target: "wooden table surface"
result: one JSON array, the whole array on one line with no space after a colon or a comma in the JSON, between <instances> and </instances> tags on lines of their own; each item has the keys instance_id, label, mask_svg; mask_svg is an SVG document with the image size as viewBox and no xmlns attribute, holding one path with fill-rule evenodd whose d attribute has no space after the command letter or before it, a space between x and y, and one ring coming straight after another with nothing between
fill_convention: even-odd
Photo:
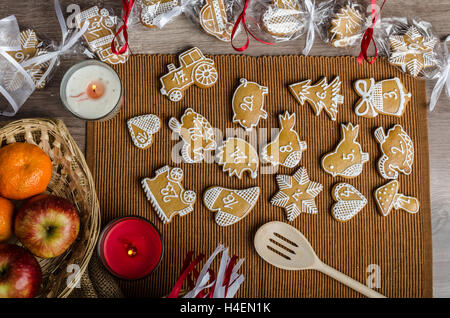
<instances>
[{"instance_id":1,"label":"wooden table surface","mask_svg":"<svg viewBox=\"0 0 450 318\"><path fill-rule=\"evenodd\" d=\"M433 234L433 261L434 297L450 297L450 193L449 189L450 179L450 99L444 96L440 100L436 110L429 114L429 133L431 172L431 187ZM130 43L133 53L178 53L189 47L197 46L206 54L236 54L229 44L222 43L204 33L183 15L163 30L157 31L149 30L141 26L134 28L130 35ZM63 119L81 149L85 149L86 123L70 115L61 105L59 98L59 84L64 73L73 63L84 58L79 56L71 55L63 58L48 87L44 90L35 92L13 119L32 117L49 117ZM61 36L52 1L34 0L1 0L0 5L0 18L15 14L21 25L32 27L42 37L58 41ZM384 16L402 16L419 17L432 23L437 33L443 40L450 32L450 20L447 15L450 10L450 0L411 1L405 0L388 0L383 12ZM267 46L253 41L245 54L254 55L274 55L299 54L304 44L304 36L300 39L272 46ZM345 55L345 52L340 52L317 39L310 55ZM105 0L104 4L120 14L121 0ZM77 3L83 10L100 1L78 0ZM61 5L64 11L73 1L62 0ZM428 96L430 95L434 82L429 81L427 85ZM0 116L0 126L12 119Z\"/></svg>"}]
</instances>

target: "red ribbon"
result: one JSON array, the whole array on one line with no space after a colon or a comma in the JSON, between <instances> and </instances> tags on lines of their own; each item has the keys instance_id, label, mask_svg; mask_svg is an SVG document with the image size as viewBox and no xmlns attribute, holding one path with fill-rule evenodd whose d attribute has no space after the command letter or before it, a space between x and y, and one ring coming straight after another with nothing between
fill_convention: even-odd
<instances>
[{"instance_id":1,"label":"red ribbon","mask_svg":"<svg viewBox=\"0 0 450 318\"><path fill-rule=\"evenodd\" d=\"M180 275L175 285L169 295L168 298L178 298L180 292L183 284L186 279L194 269L197 264L204 258L204 254L201 254L195 258L192 262L193 251L189 251L184 262L184 264Z\"/></svg>"},{"instance_id":2,"label":"red ribbon","mask_svg":"<svg viewBox=\"0 0 450 318\"><path fill-rule=\"evenodd\" d=\"M128 25L127 27L129 17L133 6L134 4L134 0L122 0L122 2L124 14L123 24L121 26L117 31L114 36L114 38L111 44L111 49L114 54L119 55L126 53L128 48ZM123 36L125 41L125 44L117 50L115 45L115 41L118 36L123 32Z\"/></svg>"},{"instance_id":3,"label":"red ribbon","mask_svg":"<svg viewBox=\"0 0 450 318\"><path fill-rule=\"evenodd\" d=\"M260 42L267 45L274 45L274 43L267 42L262 40L258 38L248 29L246 21L246 11L248 7L250 0L246 0L242 11L235 23L232 30L231 37L231 44L235 51L241 52L245 51L248 47L250 42L250 38L249 35L259 42ZM239 47L238 48L234 46L233 41L236 32L238 28L240 23L242 23L245 31L247 39L245 44L243 46Z\"/></svg>"},{"instance_id":4,"label":"red ribbon","mask_svg":"<svg viewBox=\"0 0 450 318\"><path fill-rule=\"evenodd\" d=\"M378 50L375 42L373 38L374 28L377 21L379 17L380 13L384 6L387 0L384 0L380 8L379 12L377 12L377 0L371 0L372 18L372 24L365 32L361 42L361 51L359 56L357 60L359 64L362 64L363 60L366 60L369 64L373 64L377 58ZM367 55L367 52L372 42L375 50L374 56L370 61Z\"/></svg>"}]
</instances>

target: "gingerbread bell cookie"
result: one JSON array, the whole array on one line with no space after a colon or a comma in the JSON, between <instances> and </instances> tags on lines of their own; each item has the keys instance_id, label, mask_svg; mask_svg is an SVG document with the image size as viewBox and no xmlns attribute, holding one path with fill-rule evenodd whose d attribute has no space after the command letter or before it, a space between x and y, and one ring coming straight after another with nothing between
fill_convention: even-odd
<instances>
[{"instance_id":1,"label":"gingerbread bell cookie","mask_svg":"<svg viewBox=\"0 0 450 318\"><path fill-rule=\"evenodd\" d=\"M250 212L256 204L260 194L260 187L254 187L241 190L229 189L215 186L217 187L212 187L205 192L204 197L204 204L210 211L217 212L214 219L219 226L228 226L238 222L250 213Z\"/></svg>"},{"instance_id":2,"label":"gingerbread bell cookie","mask_svg":"<svg viewBox=\"0 0 450 318\"><path fill-rule=\"evenodd\" d=\"M411 97L411 93L408 92L399 78L393 78L377 82L372 78L368 79L362 79L355 82L354 89L361 98L357 103L355 109L356 115L369 118L375 117L379 114L389 115L398 117L402 116Z\"/></svg>"},{"instance_id":3,"label":"gingerbread bell cookie","mask_svg":"<svg viewBox=\"0 0 450 318\"><path fill-rule=\"evenodd\" d=\"M374 194L375 201L380 212L383 216L387 216L393 209L398 210L403 210L409 213L413 214L418 212L420 207L419 201L415 198L406 196L398 193L399 189L399 183L397 180L393 180L377 189Z\"/></svg>"},{"instance_id":4,"label":"gingerbread bell cookie","mask_svg":"<svg viewBox=\"0 0 450 318\"><path fill-rule=\"evenodd\" d=\"M286 212L288 221L293 221L301 212L305 213L314 214L318 213L315 201L315 197L322 191L323 187L321 184L310 180L306 168L302 167L297 170L293 176L283 175L277 175L276 178L279 190L275 196L271 200L271 202L274 206L283 207Z\"/></svg>"},{"instance_id":5,"label":"gingerbread bell cookie","mask_svg":"<svg viewBox=\"0 0 450 318\"><path fill-rule=\"evenodd\" d=\"M183 160L188 163L194 163L201 162L204 158L204 152L207 151L216 149L216 145L214 131L211 125L206 118L192 110L191 108L187 108L181 118L181 122L172 117L169 121L169 128L180 136L184 143L181 152Z\"/></svg>"},{"instance_id":6,"label":"gingerbread bell cookie","mask_svg":"<svg viewBox=\"0 0 450 318\"><path fill-rule=\"evenodd\" d=\"M339 9L331 21L331 26L330 30L331 38L331 44L335 47L341 48L351 46L355 44L358 39L357 35L361 33L361 31L364 21L362 14L355 5L349 4Z\"/></svg>"},{"instance_id":7,"label":"gingerbread bell cookie","mask_svg":"<svg viewBox=\"0 0 450 318\"><path fill-rule=\"evenodd\" d=\"M227 42L231 42L231 35L233 27L233 23L229 22L227 16L224 0L206 0L205 4L202 8L200 12L199 20L201 25L205 32L213 36L222 41Z\"/></svg>"},{"instance_id":8,"label":"gingerbread bell cookie","mask_svg":"<svg viewBox=\"0 0 450 318\"><path fill-rule=\"evenodd\" d=\"M270 34L274 36L283 37L289 36L297 32L302 32L305 25L305 18L303 12L302 14L301 6L298 0L272 0L271 4L267 8L263 15L261 20L263 28Z\"/></svg>"},{"instance_id":9,"label":"gingerbread bell cookie","mask_svg":"<svg viewBox=\"0 0 450 318\"><path fill-rule=\"evenodd\" d=\"M382 127L377 128L375 132L375 139L379 142L381 150L383 154L378 163L378 168L381 175L387 179L397 179L400 172L406 175L411 174L414 160L414 144L409 136L400 124L397 124L389 130L386 136Z\"/></svg>"},{"instance_id":10,"label":"gingerbread bell cookie","mask_svg":"<svg viewBox=\"0 0 450 318\"><path fill-rule=\"evenodd\" d=\"M223 145L218 148L218 152L216 156L218 161L218 164L223 166L223 171L228 172L230 177L234 175L240 179L245 171L249 171L251 178L256 178L258 173L259 161L258 153L251 144L240 138L229 138L224 141Z\"/></svg>"},{"instance_id":11,"label":"gingerbread bell cookie","mask_svg":"<svg viewBox=\"0 0 450 318\"><path fill-rule=\"evenodd\" d=\"M291 92L300 104L304 105L306 101L312 108L316 114L318 117L323 109L324 109L332 120L336 120L338 110L338 106L344 102L344 97L340 95L341 87L341 82L338 76L330 83L327 82L327 78L325 77L314 85L311 85L312 80L307 80L299 83L293 84L289 86Z\"/></svg>"},{"instance_id":12,"label":"gingerbread bell cookie","mask_svg":"<svg viewBox=\"0 0 450 318\"><path fill-rule=\"evenodd\" d=\"M158 132L161 126L160 119L156 115L151 114L147 115L144 115L132 118L127 123L128 129L131 137L135 146L141 149L147 149L152 145L153 141L153 135Z\"/></svg>"},{"instance_id":13,"label":"gingerbread bell cookie","mask_svg":"<svg viewBox=\"0 0 450 318\"><path fill-rule=\"evenodd\" d=\"M279 120L281 129L278 135L272 142L265 146L261 155L263 161L270 162L273 166L281 165L290 168L292 168L298 165L301 159L303 151L307 149L307 145L305 141L301 141L297 132L293 128L296 122L296 117L295 113L290 114L286 111L284 115L279 115Z\"/></svg>"},{"instance_id":14,"label":"gingerbread bell cookie","mask_svg":"<svg viewBox=\"0 0 450 318\"><path fill-rule=\"evenodd\" d=\"M155 178L146 178L142 180L142 186L148 199L157 213L160 219L165 223L170 222L175 215L183 216L193 211L193 206L196 200L196 192L189 190L185 190L181 183L183 179L183 170L180 168L173 168L166 166L155 172Z\"/></svg>"},{"instance_id":15,"label":"gingerbread bell cookie","mask_svg":"<svg viewBox=\"0 0 450 318\"><path fill-rule=\"evenodd\" d=\"M179 55L180 68L175 68L174 64L169 64L167 67L170 72L164 75L160 78L162 86L160 90L161 94L167 96L170 100L175 102L180 101L183 97L184 91L193 85L195 85L201 88L208 88L213 86L217 82L218 76L218 72L214 65L214 61L205 57L202 52L197 48L195 47Z\"/></svg>"},{"instance_id":16,"label":"gingerbread bell cookie","mask_svg":"<svg viewBox=\"0 0 450 318\"><path fill-rule=\"evenodd\" d=\"M233 123L239 123L244 128L249 131L250 130L257 126L261 118L266 120L267 116L267 113L264 109L264 97L268 92L268 88L257 83L248 81L243 78L240 81L241 83L234 93L232 101L233 113Z\"/></svg>"},{"instance_id":17,"label":"gingerbread bell cookie","mask_svg":"<svg viewBox=\"0 0 450 318\"><path fill-rule=\"evenodd\" d=\"M358 136L359 129L359 125L354 125L350 123L347 125L341 124L342 134L342 139L334 151L325 155L322 160L322 167L325 171L333 176L341 176L347 178L354 178L361 174L364 163L368 162L369 158L369 154L362 151L362 147L356 140Z\"/></svg>"},{"instance_id":18,"label":"gingerbread bell cookie","mask_svg":"<svg viewBox=\"0 0 450 318\"><path fill-rule=\"evenodd\" d=\"M161 20L163 16L168 13L176 7L179 6L179 0L142 0L142 5L140 17L140 20L143 25L149 28L156 28L158 24Z\"/></svg>"},{"instance_id":19,"label":"gingerbread bell cookie","mask_svg":"<svg viewBox=\"0 0 450 318\"><path fill-rule=\"evenodd\" d=\"M367 199L357 189L351 185L347 183L337 183L332 189L331 191L333 199L337 202L332 206L332 215L337 221L344 222L348 221L355 216L365 207L367 203Z\"/></svg>"}]
</instances>

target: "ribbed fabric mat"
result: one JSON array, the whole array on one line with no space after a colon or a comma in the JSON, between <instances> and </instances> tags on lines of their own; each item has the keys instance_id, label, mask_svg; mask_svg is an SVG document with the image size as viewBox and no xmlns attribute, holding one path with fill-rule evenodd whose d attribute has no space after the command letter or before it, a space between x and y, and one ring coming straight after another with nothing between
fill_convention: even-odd
<instances>
[{"instance_id":1,"label":"ribbed fabric mat","mask_svg":"<svg viewBox=\"0 0 450 318\"><path fill-rule=\"evenodd\" d=\"M315 198L319 212L315 215L302 214L290 223L307 237L320 258L327 264L363 283L371 273L366 271L371 264L379 265L381 287L378 291L389 297L432 297L432 255L427 116L425 82L409 77L381 59L371 66L365 63L361 66L352 57L314 57L292 56L267 57L229 56L212 56L219 71L219 82L212 88L203 90L194 86L187 90L182 102L173 103L160 93L159 77L167 72L166 64L173 63L178 67L178 57L174 55L132 56L127 63L116 67L124 84L124 104L120 113L111 121L88 124L87 143L87 157L96 183L104 224L115 218L128 215L139 215L152 221L162 234L165 246L164 258L160 266L150 277L137 281L123 281L119 283L127 296L159 297L168 294L178 277L186 253L190 250L209 255L220 242L228 246L232 252L246 259L241 271L246 277L237 297L361 297L357 293L321 273L313 271L284 271L265 263L257 254L253 246L253 237L259 227L269 221L275 220L286 221L285 211L270 204L270 198L278 191L274 175L260 173L257 179L228 177L217 164L196 164L174 163L171 158L172 148L179 142L172 137L168 124L170 117L180 117L188 106L205 116L213 126L225 132L225 128L239 128L232 121L231 98L242 77L269 87L265 108L269 113L268 119L260 121L259 128L279 128L278 115L284 111L295 112L297 116L296 130L308 146L299 165L307 168L310 178L324 185L324 190ZM387 182L377 173L376 164L380 156L379 146L373 134L377 127L390 128L397 123L401 123L414 141L416 152L412 175L400 175L400 193L418 197L421 205L419 213L414 215L394 210L387 218L378 214L372 194L374 190ZM195 211L184 217L175 217L171 223L163 225L147 200L140 184L141 178L154 176L154 171L165 165L183 167L185 175L184 186L197 192ZM355 115L353 109L358 97L351 84L357 79L373 77L378 81L396 76L400 78L412 94L412 100L401 118L381 115L372 119L361 118ZM208 211L202 201L204 190L213 185L239 189L259 185L262 191L259 201L252 212L241 222L225 228L219 227L214 221L214 214ZM340 123L360 124L359 141L370 157L359 177L349 180L328 175L320 167L320 157L335 148L341 137ZM345 104L340 106L336 122L331 121L325 112L316 117L309 105L300 106L289 91L286 85L309 79L316 81L325 75L331 81L337 74L341 79ZM341 223L334 220L330 213L333 202L330 190L335 183L348 181L367 197L368 205L348 223ZM163 124L151 147L143 151L134 146L128 133L126 123L129 118L147 113L158 114ZM279 173L292 174L297 170L280 167Z\"/></svg>"}]
</instances>

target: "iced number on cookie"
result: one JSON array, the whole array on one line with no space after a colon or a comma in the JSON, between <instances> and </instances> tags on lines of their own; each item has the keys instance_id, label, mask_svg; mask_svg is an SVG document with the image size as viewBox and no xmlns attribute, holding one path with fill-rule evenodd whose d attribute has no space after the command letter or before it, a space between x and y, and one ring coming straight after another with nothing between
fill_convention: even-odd
<instances>
[{"instance_id":1,"label":"iced number on cookie","mask_svg":"<svg viewBox=\"0 0 450 318\"><path fill-rule=\"evenodd\" d=\"M411 100L411 94L408 92L399 78L393 78L377 82L372 78L355 81L354 87L357 93L361 98L357 103L355 110L356 115L364 117L371 118L378 116L378 114L397 116L402 116L406 108L407 103Z\"/></svg>"},{"instance_id":2,"label":"iced number on cookie","mask_svg":"<svg viewBox=\"0 0 450 318\"><path fill-rule=\"evenodd\" d=\"M302 167L292 176L284 175L277 175L276 178L279 188L279 192L271 199L271 203L276 206L283 207L286 211L288 221L293 221L301 212L305 213L316 214L318 211L315 202L315 197L322 191L323 187L322 185L309 179L306 168Z\"/></svg>"},{"instance_id":3,"label":"iced number on cookie","mask_svg":"<svg viewBox=\"0 0 450 318\"><path fill-rule=\"evenodd\" d=\"M240 190L228 189L221 187L212 187L205 192L204 197L204 203L207 208L212 211L217 212L215 218L216 223L221 226L227 226L236 223L245 217L254 207L260 195L260 187L253 187L248 189Z\"/></svg>"},{"instance_id":4,"label":"iced number on cookie","mask_svg":"<svg viewBox=\"0 0 450 318\"><path fill-rule=\"evenodd\" d=\"M219 147L217 156L218 164L223 166L223 171L228 172L230 177L234 175L240 179L245 171L249 171L252 178L256 179L259 165L258 153L253 146L244 140L239 138L228 138L223 145Z\"/></svg>"},{"instance_id":5,"label":"iced number on cookie","mask_svg":"<svg viewBox=\"0 0 450 318\"><path fill-rule=\"evenodd\" d=\"M130 135L132 139L135 146L141 149L146 149L152 145L153 139L153 135L159 131L161 125L160 120L156 115L149 114L151 115L144 115L132 118L127 123Z\"/></svg>"},{"instance_id":6,"label":"iced number on cookie","mask_svg":"<svg viewBox=\"0 0 450 318\"><path fill-rule=\"evenodd\" d=\"M169 121L169 125L170 129L179 135L182 139L184 143L182 149L182 156L185 162L192 163L201 162L204 158L204 152L210 150L216 149L216 143L214 139L214 131L207 119L190 108L187 108L181 119L181 124L177 119L172 117Z\"/></svg>"},{"instance_id":7,"label":"iced number on cookie","mask_svg":"<svg viewBox=\"0 0 450 318\"><path fill-rule=\"evenodd\" d=\"M323 79L314 85L311 85L311 80L307 80L299 83L293 84L289 86L291 92L300 104L303 105L307 102L315 112L318 117L323 109L324 109L332 120L335 120L338 112L338 105L344 103L344 97L340 95L341 85L340 77L336 77L329 85L325 76Z\"/></svg>"},{"instance_id":8,"label":"iced number on cookie","mask_svg":"<svg viewBox=\"0 0 450 318\"><path fill-rule=\"evenodd\" d=\"M344 222L349 220L362 210L367 203L367 199L355 188L351 185L346 183L339 183L334 186L332 190L332 196L335 201L337 201L332 207L332 216L338 221Z\"/></svg>"},{"instance_id":9,"label":"iced number on cookie","mask_svg":"<svg viewBox=\"0 0 450 318\"><path fill-rule=\"evenodd\" d=\"M180 68L175 68L174 64L169 64L168 67L169 72L160 78L162 86L160 92L174 102L180 101L183 97L184 91L192 85L195 85L201 88L208 88L213 86L217 82L218 74L214 65L214 61L205 57L202 52L197 48L195 47L179 55Z\"/></svg>"},{"instance_id":10,"label":"iced number on cookie","mask_svg":"<svg viewBox=\"0 0 450 318\"><path fill-rule=\"evenodd\" d=\"M183 179L183 170L180 168L173 168L166 166L155 172L155 177L151 179L149 178L142 179L142 185L148 199L157 213L160 219L165 223L170 222L175 215L183 216L193 211L193 206L196 200L196 195L194 191L184 189L181 183Z\"/></svg>"},{"instance_id":11,"label":"iced number on cookie","mask_svg":"<svg viewBox=\"0 0 450 318\"><path fill-rule=\"evenodd\" d=\"M361 174L363 168L363 164L369 160L369 154L362 151L361 145L356 140L358 136L359 126L354 126L350 122L346 127L343 123L341 126L342 130L342 138L335 151L325 155L322 160L322 168L334 177L336 176L340 176L348 178L352 178Z\"/></svg>"},{"instance_id":12,"label":"iced number on cookie","mask_svg":"<svg viewBox=\"0 0 450 318\"><path fill-rule=\"evenodd\" d=\"M345 47L350 46L356 43L359 37L355 37L361 30L363 23L363 18L360 11L353 5L347 5L344 7L340 8L334 17L331 22L331 27L330 32L332 37L331 44L336 47Z\"/></svg>"},{"instance_id":13,"label":"iced number on cookie","mask_svg":"<svg viewBox=\"0 0 450 318\"><path fill-rule=\"evenodd\" d=\"M408 175L411 173L414 160L414 146L412 141L401 125L397 124L387 132L386 136L382 127L377 128L375 132L375 136L380 145L381 150L383 154L378 163L378 168L381 175L387 179L397 179L399 172Z\"/></svg>"},{"instance_id":14,"label":"iced number on cookie","mask_svg":"<svg viewBox=\"0 0 450 318\"><path fill-rule=\"evenodd\" d=\"M303 151L307 149L307 145L305 141L300 141L298 134L293 128L296 121L295 113L291 114L285 112L284 116L279 114L279 119L281 128L280 132L274 141L265 146L262 153L262 160L272 163L272 165L281 165L290 168L292 168L298 165L301 159Z\"/></svg>"},{"instance_id":15,"label":"iced number on cookie","mask_svg":"<svg viewBox=\"0 0 450 318\"><path fill-rule=\"evenodd\" d=\"M222 41L227 42L231 42L231 34L233 26L234 25L227 20L227 14L225 8L224 0L206 0L206 3L203 7L200 12L200 24L205 32L217 38Z\"/></svg>"},{"instance_id":16,"label":"iced number on cookie","mask_svg":"<svg viewBox=\"0 0 450 318\"><path fill-rule=\"evenodd\" d=\"M254 82L250 82L243 78L240 81L241 83L234 93L232 101L233 110L234 114L233 119L233 123L238 123L247 130L251 130L258 125L260 118L267 119L267 113L264 109L264 97L268 92L268 88L260 85Z\"/></svg>"},{"instance_id":17,"label":"iced number on cookie","mask_svg":"<svg viewBox=\"0 0 450 318\"><path fill-rule=\"evenodd\" d=\"M389 59L390 63L401 67L404 72L407 72L411 75L416 76L420 75L423 69L435 66L437 62L435 58L434 47L440 41L436 38L431 36L423 36L415 26L411 26L407 30L405 34L399 35L393 35L389 37L389 41L392 53Z\"/></svg>"},{"instance_id":18,"label":"iced number on cookie","mask_svg":"<svg viewBox=\"0 0 450 318\"><path fill-rule=\"evenodd\" d=\"M399 186L399 182L396 180L394 180L377 189L374 194L375 200L377 204L378 208L380 212L383 216L387 216L393 209L399 210L400 209L405 211L409 213L417 213L419 210L419 202L416 198L412 197L408 197L402 194L398 194Z\"/></svg>"},{"instance_id":19,"label":"iced number on cookie","mask_svg":"<svg viewBox=\"0 0 450 318\"><path fill-rule=\"evenodd\" d=\"M162 15L166 14L179 5L179 0L142 0L142 8L140 18L142 24L147 27L152 28L156 28L158 23L161 21Z\"/></svg>"},{"instance_id":20,"label":"iced number on cookie","mask_svg":"<svg viewBox=\"0 0 450 318\"><path fill-rule=\"evenodd\" d=\"M262 24L264 29L269 33L275 36L288 36L303 30L305 21L301 9L300 3L296 0L272 0L272 3L267 8L262 17Z\"/></svg>"}]
</instances>

